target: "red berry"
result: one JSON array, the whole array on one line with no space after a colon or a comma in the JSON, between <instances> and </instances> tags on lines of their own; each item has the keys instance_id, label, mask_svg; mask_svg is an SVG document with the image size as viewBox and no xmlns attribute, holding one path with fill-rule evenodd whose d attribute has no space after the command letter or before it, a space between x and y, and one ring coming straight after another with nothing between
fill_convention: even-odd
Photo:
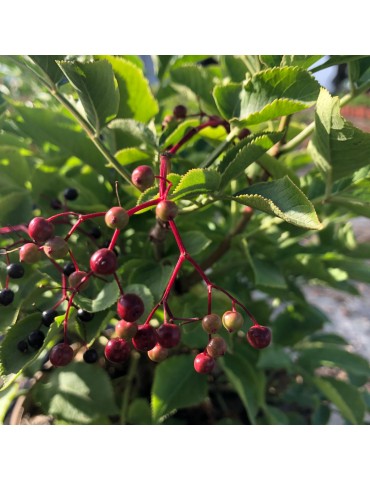
<instances>
[{"instance_id":1,"label":"red berry","mask_svg":"<svg viewBox=\"0 0 370 480\"><path fill-rule=\"evenodd\" d=\"M20 248L19 253L19 257L20 261L25 263L30 264L38 262L41 258L41 253L37 246L33 243L26 243Z\"/></svg>"},{"instance_id":2,"label":"red berry","mask_svg":"<svg viewBox=\"0 0 370 480\"><path fill-rule=\"evenodd\" d=\"M178 208L175 202L168 200L161 200L163 201L159 202L156 208L156 214L157 218L158 218L164 222L168 222L169 220L173 220L176 216L178 212Z\"/></svg>"},{"instance_id":3,"label":"red berry","mask_svg":"<svg viewBox=\"0 0 370 480\"><path fill-rule=\"evenodd\" d=\"M240 141L241 140L245 138L246 137L251 134L251 131L249 129L245 128L244 128L238 133L238 137Z\"/></svg>"},{"instance_id":4,"label":"red berry","mask_svg":"<svg viewBox=\"0 0 370 480\"><path fill-rule=\"evenodd\" d=\"M72 288L77 288L79 292L84 290L88 287L89 281L89 277L87 277L87 272L83 271L75 271L69 275L68 280L69 286Z\"/></svg>"},{"instance_id":5,"label":"red berry","mask_svg":"<svg viewBox=\"0 0 370 480\"><path fill-rule=\"evenodd\" d=\"M46 219L42 217L35 217L30 221L28 228L28 232L31 238L37 242L42 243L46 241L52 237L54 233L54 225Z\"/></svg>"},{"instance_id":6,"label":"red berry","mask_svg":"<svg viewBox=\"0 0 370 480\"><path fill-rule=\"evenodd\" d=\"M257 349L262 349L268 347L271 342L271 330L267 327L259 325L253 325L248 331L246 337L251 346Z\"/></svg>"},{"instance_id":7,"label":"red berry","mask_svg":"<svg viewBox=\"0 0 370 480\"><path fill-rule=\"evenodd\" d=\"M215 333L220 329L222 325L221 318L216 314L207 314L202 320L202 327L207 333L211 334Z\"/></svg>"},{"instance_id":8,"label":"red berry","mask_svg":"<svg viewBox=\"0 0 370 480\"><path fill-rule=\"evenodd\" d=\"M128 343L124 339L118 338L114 338L109 340L105 348L104 352L106 359L113 363L122 363L126 362L129 358L130 354L130 347Z\"/></svg>"},{"instance_id":9,"label":"red berry","mask_svg":"<svg viewBox=\"0 0 370 480\"><path fill-rule=\"evenodd\" d=\"M148 324L144 324L139 326L136 334L132 340L133 345L137 350L146 352L153 349L157 342L157 337L156 330L152 326Z\"/></svg>"},{"instance_id":10,"label":"red berry","mask_svg":"<svg viewBox=\"0 0 370 480\"><path fill-rule=\"evenodd\" d=\"M168 357L169 351L167 348L165 348L158 343L157 343L154 348L148 351L148 357L153 361L158 363L163 361L164 360Z\"/></svg>"},{"instance_id":11,"label":"red berry","mask_svg":"<svg viewBox=\"0 0 370 480\"><path fill-rule=\"evenodd\" d=\"M49 357L50 362L56 367L64 366L68 364L72 361L74 354L73 350L68 344L62 343L56 345L51 349Z\"/></svg>"},{"instance_id":12,"label":"red berry","mask_svg":"<svg viewBox=\"0 0 370 480\"><path fill-rule=\"evenodd\" d=\"M142 314L143 314L145 309L144 304L142 300L138 295L132 293L128 293L121 296L118 301L117 306L117 312L119 317L127 322L133 322L139 319Z\"/></svg>"},{"instance_id":13,"label":"red berry","mask_svg":"<svg viewBox=\"0 0 370 480\"><path fill-rule=\"evenodd\" d=\"M126 210L121 207L112 207L105 215L105 221L106 225L110 228L122 230L126 227L129 221L129 216L126 211Z\"/></svg>"},{"instance_id":14,"label":"red berry","mask_svg":"<svg viewBox=\"0 0 370 480\"><path fill-rule=\"evenodd\" d=\"M209 342L206 349L209 356L216 358L222 356L226 353L227 349L227 345L225 340L221 337L213 337Z\"/></svg>"},{"instance_id":15,"label":"red berry","mask_svg":"<svg viewBox=\"0 0 370 480\"><path fill-rule=\"evenodd\" d=\"M64 257L68 254L69 248L68 244L62 237L56 236L46 242L44 246L44 251L46 255L50 258L55 259L59 259Z\"/></svg>"},{"instance_id":16,"label":"red berry","mask_svg":"<svg viewBox=\"0 0 370 480\"><path fill-rule=\"evenodd\" d=\"M132 339L136 334L138 329L138 325L134 322L128 322L124 320L121 320L116 324L115 329L115 333L116 333L118 337L123 338L127 340Z\"/></svg>"},{"instance_id":17,"label":"red berry","mask_svg":"<svg viewBox=\"0 0 370 480\"><path fill-rule=\"evenodd\" d=\"M92 271L96 274L102 275L106 275L113 274L116 270L118 266L117 258L115 253L111 250L107 248L103 248L98 250L91 256L90 261L90 267Z\"/></svg>"},{"instance_id":18,"label":"red berry","mask_svg":"<svg viewBox=\"0 0 370 480\"><path fill-rule=\"evenodd\" d=\"M223 314L222 321L222 322L224 326L229 333L231 333L242 328L244 320L242 316L239 312L235 311L227 311Z\"/></svg>"},{"instance_id":19,"label":"red berry","mask_svg":"<svg viewBox=\"0 0 370 480\"><path fill-rule=\"evenodd\" d=\"M162 347L167 348L172 348L178 345L180 341L181 335L181 331L180 327L174 324L166 323L160 326L157 330L158 342Z\"/></svg>"},{"instance_id":20,"label":"red berry","mask_svg":"<svg viewBox=\"0 0 370 480\"><path fill-rule=\"evenodd\" d=\"M202 352L195 357L194 362L194 367L197 372L201 374L207 374L211 373L215 366L215 360L205 352Z\"/></svg>"},{"instance_id":21,"label":"red berry","mask_svg":"<svg viewBox=\"0 0 370 480\"><path fill-rule=\"evenodd\" d=\"M144 191L149 187L153 186L155 180L155 176L153 171L151 167L146 165L142 165L133 170L131 177L132 182L135 186L139 188L140 191Z\"/></svg>"},{"instance_id":22,"label":"red berry","mask_svg":"<svg viewBox=\"0 0 370 480\"><path fill-rule=\"evenodd\" d=\"M178 119L183 119L186 117L187 113L187 109L185 106L181 105L176 105L173 111L173 115Z\"/></svg>"}]
</instances>

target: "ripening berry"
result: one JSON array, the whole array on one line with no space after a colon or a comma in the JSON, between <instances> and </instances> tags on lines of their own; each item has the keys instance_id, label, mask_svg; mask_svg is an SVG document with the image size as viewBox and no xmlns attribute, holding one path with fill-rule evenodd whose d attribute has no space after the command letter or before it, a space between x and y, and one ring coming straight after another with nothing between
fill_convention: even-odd
<instances>
[{"instance_id":1,"label":"ripening berry","mask_svg":"<svg viewBox=\"0 0 370 480\"><path fill-rule=\"evenodd\" d=\"M20 248L19 253L19 257L20 261L29 264L37 263L41 258L41 253L37 246L33 243L26 243Z\"/></svg>"},{"instance_id":2,"label":"ripening berry","mask_svg":"<svg viewBox=\"0 0 370 480\"><path fill-rule=\"evenodd\" d=\"M222 356L226 353L227 349L227 345L225 341L222 337L213 337L209 342L206 348L208 355L212 357L212 358L216 358Z\"/></svg>"},{"instance_id":3,"label":"ripening berry","mask_svg":"<svg viewBox=\"0 0 370 480\"><path fill-rule=\"evenodd\" d=\"M109 340L105 348L104 352L106 359L113 363L122 363L126 362L129 358L130 354L130 347L128 343L124 339L118 338L114 338Z\"/></svg>"},{"instance_id":4,"label":"ripening berry","mask_svg":"<svg viewBox=\"0 0 370 480\"><path fill-rule=\"evenodd\" d=\"M152 326L148 324L144 324L139 326L136 334L132 340L133 345L137 350L146 352L154 348L158 340L157 336L156 331Z\"/></svg>"},{"instance_id":5,"label":"ripening berry","mask_svg":"<svg viewBox=\"0 0 370 480\"><path fill-rule=\"evenodd\" d=\"M195 369L197 373L204 374L208 374L212 372L215 366L215 360L205 352L202 352L195 357L194 362L194 369Z\"/></svg>"},{"instance_id":6,"label":"ripening berry","mask_svg":"<svg viewBox=\"0 0 370 480\"><path fill-rule=\"evenodd\" d=\"M213 313L206 315L202 320L202 327L207 333L212 334L216 333L221 327L222 325L221 318L216 314L211 314Z\"/></svg>"},{"instance_id":7,"label":"ripening berry","mask_svg":"<svg viewBox=\"0 0 370 480\"><path fill-rule=\"evenodd\" d=\"M158 343L154 346L155 347L147 352L149 359L157 363L161 362L167 358L169 353L169 350Z\"/></svg>"},{"instance_id":8,"label":"ripening berry","mask_svg":"<svg viewBox=\"0 0 370 480\"><path fill-rule=\"evenodd\" d=\"M175 202L168 200L161 200L163 201L159 202L156 208L156 214L157 218L158 218L164 222L167 222L174 219L178 213L178 208Z\"/></svg>"},{"instance_id":9,"label":"ripening berry","mask_svg":"<svg viewBox=\"0 0 370 480\"><path fill-rule=\"evenodd\" d=\"M156 330L158 338L158 342L162 347L167 348L171 348L175 347L179 344L181 336L181 330L179 326L171 323L165 323L160 326Z\"/></svg>"},{"instance_id":10,"label":"ripening berry","mask_svg":"<svg viewBox=\"0 0 370 480\"><path fill-rule=\"evenodd\" d=\"M46 219L42 217L35 217L30 221L28 228L28 232L31 238L38 243L42 243L48 240L53 236L54 232L54 225Z\"/></svg>"},{"instance_id":11,"label":"ripening berry","mask_svg":"<svg viewBox=\"0 0 370 480\"><path fill-rule=\"evenodd\" d=\"M115 253L111 250L107 248L103 248L98 250L91 256L90 261L90 267L92 271L96 274L102 275L106 275L113 274L116 270L118 266L117 258Z\"/></svg>"},{"instance_id":12,"label":"ripening berry","mask_svg":"<svg viewBox=\"0 0 370 480\"><path fill-rule=\"evenodd\" d=\"M62 237L56 236L46 242L43 248L45 253L49 258L56 259L60 259L64 257L68 254L69 250L69 248L68 244Z\"/></svg>"},{"instance_id":13,"label":"ripening berry","mask_svg":"<svg viewBox=\"0 0 370 480\"><path fill-rule=\"evenodd\" d=\"M243 317L242 316L239 312L235 311L227 311L223 314L222 321L222 322L227 331L230 333L241 329L243 325L244 321Z\"/></svg>"},{"instance_id":14,"label":"ripening berry","mask_svg":"<svg viewBox=\"0 0 370 480\"><path fill-rule=\"evenodd\" d=\"M133 170L131 177L132 182L140 191L144 191L154 185L155 177L154 173L151 167L146 165L142 165Z\"/></svg>"},{"instance_id":15,"label":"ripening berry","mask_svg":"<svg viewBox=\"0 0 370 480\"><path fill-rule=\"evenodd\" d=\"M87 272L83 271L75 271L69 275L68 282L70 287L76 289L78 289L78 291L82 291L86 289L88 287L89 283L89 277L87 277Z\"/></svg>"},{"instance_id":16,"label":"ripening berry","mask_svg":"<svg viewBox=\"0 0 370 480\"><path fill-rule=\"evenodd\" d=\"M271 334L271 330L267 327L259 325L253 325L248 331L246 337L248 341L251 346L257 349L261 349L265 348L270 345L272 336Z\"/></svg>"},{"instance_id":17,"label":"ripening berry","mask_svg":"<svg viewBox=\"0 0 370 480\"><path fill-rule=\"evenodd\" d=\"M117 303L117 312L119 317L127 322L134 322L139 319L144 312L145 308L144 304L141 298L137 295L133 293L126 293L128 294L121 295Z\"/></svg>"},{"instance_id":18,"label":"ripening berry","mask_svg":"<svg viewBox=\"0 0 370 480\"><path fill-rule=\"evenodd\" d=\"M127 340L131 339L136 335L138 328L138 327L137 323L133 322L128 322L124 320L121 320L116 324L115 329L115 333L116 333L118 337L123 338Z\"/></svg>"},{"instance_id":19,"label":"ripening berry","mask_svg":"<svg viewBox=\"0 0 370 480\"><path fill-rule=\"evenodd\" d=\"M110 228L121 230L125 228L127 225L129 221L129 216L125 209L121 207L113 207L105 213L105 221L106 225Z\"/></svg>"},{"instance_id":20,"label":"ripening berry","mask_svg":"<svg viewBox=\"0 0 370 480\"><path fill-rule=\"evenodd\" d=\"M49 357L50 362L53 366L58 367L64 366L68 364L72 361L74 354L73 350L67 343L61 343L56 345L51 349Z\"/></svg>"}]
</instances>

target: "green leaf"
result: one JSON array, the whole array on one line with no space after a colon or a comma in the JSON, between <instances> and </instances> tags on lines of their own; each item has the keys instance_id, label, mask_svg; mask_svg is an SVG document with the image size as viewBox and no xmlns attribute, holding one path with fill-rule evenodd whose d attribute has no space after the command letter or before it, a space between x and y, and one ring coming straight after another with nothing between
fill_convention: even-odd
<instances>
[{"instance_id":1,"label":"green leaf","mask_svg":"<svg viewBox=\"0 0 370 480\"><path fill-rule=\"evenodd\" d=\"M151 425L152 423L151 414L151 410L149 402L144 398L137 398L132 401L129 407L128 412L128 417L127 419L129 424L134 425Z\"/></svg>"},{"instance_id":2,"label":"green leaf","mask_svg":"<svg viewBox=\"0 0 370 480\"><path fill-rule=\"evenodd\" d=\"M264 408L264 414L268 424L271 425L289 425L290 423L288 416L281 410L278 408L268 405L267 404Z\"/></svg>"},{"instance_id":3,"label":"green leaf","mask_svg":"<svg viewBox=\"0 0 370 480\"><path fill-rule=\"evenodd\" d=\"M356 60L357 60L368 57L367 55L331 55L329 59L325 62L312 69L311 72L314 73L332 66L338 65Z\"/></svg>"},{"instance_id":4,"label":"green leaf","mask_svg":"<svg viewBox=\"0 0 370 480\"><path fill-rule=\"evenodd\" d=\"M325 397L337 407L345 419L346 419L351 423L357 425L362 424L365 412L365 403L359 391L353 386L342 381L327 377L323 378L313 378L312 380L319 390L323 393Z\"/></svg>"},{"instance_id":5,"label":"green leaf","mask_svg":"<svg viewBox=\"0 0 370 480\"><path fill-rule=\"evenodd\" d=\"M315 102L319 93L319 84L310 73L297 67L277 67L259 72L243 83L234 83L216 86L213 93L218 109L225 118L243 125L251 125L260 123L280 116L292 114L312 106Z\"/></svg>"},{"instance_id":6,"label":"green leaf","mask_svg":"<svg viewBox=\"0 0 370 480\"><path fill-rule=\"evenodd\" d=\"M239 396L248 414L249 419L252 424L256 424L256 416L260 407L262 406L262 402L260 396L261 389L263 389L265 380L262 372L256 372L255 365L252 365L247 358L238 353L234 352L233 354L227 354L219 361L229 381Z\"/></svg>"},{"instance_id":7,"label":"green leaf","mask_svg":"<svg viewBox=\"0 0 370 480\"><path fill-rule=\"evenodd\" d=\"M204 235L201 231L185 231L182 235L182 239L185 246L188 251L191 255L196 255L200 253L210 245L211 240Z\"/></svg>"},{"instance_id":8,"label":"green leaf","mask_svg":"<svg viewBox=\"0 0 370 480\"><path fill-rule=\"evenodd\" d=\"M146 123L159 112L158 104L151 91L149 83L143 73L143 71L131 62L119 57L107 56L99 56L97 57L107 60L112 66L118 85L120 96L120 100L117 118L132 118L138 121Z\"/></svg>"},{"instance_id":9,"label":"green leaf","mask_svg":"<svg viewBox=\"0 0 370 480\"><path fill-rule=\"evenodd\" d=\"M351 373L362 376L366 379L370 376L370 367L368 361L364 358L358 355L339 348L334 345L327 345L323 344L322 346L316 346L305 348L300 352L298 360L299 364L305 368L314 371L314 369L320 366L338 367L346 371L350 374Z\"/></svg>"},{"instance_id":10,"label":"green leaf","mask_svg":"<svg viewBox=\"0 0 370 480\"><path fill-rule=\"evenodd\" d=\"M294 225L304 228L318 230L322 227L312 204L304 194L287 176L279 180L263 183L259 183L238 192L231 198L241 204L250 206L256 209L276 216Z\"/></svg>"},{"instance_id":11,"label":"green leaf","mask_svg":"<svg viewBox=\"0 0 370 480\"><path fill-rule=\"evenodd\" d=\"M196 374L193 364L194 358L189 355L180 355L169 358L156 367L151 396L152 418L154 423L160 423L169 415L178 409L197 405L205 399L207 392L207 376Z\"/></svg>"},{"instance_id":12,"label":"green leaf","mask_svg":"<svg viewBox=\"0 0 370 480\"><path fill-rule=\"evenodd\" d=\"M36 402L40 404L42 409L58 419L62 419L74 424L87 424L102 416L118 414L118 409L114 399L114 393L111 382L108 375L102 368L97 365L91 365L81 362L74 362L62 368L54 370L47 379L47 383L39 382L33 390L33 397Z\"/></svg>"},{"instance_id":13,"label":"green leaf","mask_svg":"<svg viewBox=\"0 0 370 480\"><path fill-rule=\"evenodd\" d=\"M86 113L87 118L91 125L99 132L111 120L117 115L120 97L117 82L114 76L112 66L105 60L88 63L74 62L69 62L63 61L58 64L70 82L77 91L82 104Z\"/></svg>"},{"instance_id":14,"label":"green leaf","mask_svg":"<svg viewBox=\"0 0 370 480\"><path fill-rule=\"evenodd\" d=\"M291 66L297 66L304 69L307 69L318 61L324 56L320 55L284 55L282 59L282 65Z\"/></svg>"},{"instance_id":15,"label":"green leaf","mask_svg":"<svg viewBox=\"0 0 370 480\"><path fill-rule=\"evenodd\" d=\"M14 400L18 394L20 388L20 384L13 384L11 388L4 391L0 392L0 425L3 425L5 419Z\"/></svg>"},{"instance_id":16,"label":"green leaf","mask_svg":"<svg viewBox=\"0 0 370 480\"><path fill-rule=\"evenodd\" d=\"M347 272L350 278L358 281L363 282L370 283L370 270L368 264L364 263L361 259L356 259L336 254L329 253L323 256L322 258L326 267L331 267L338 268Z\"/></svg>"},{"instance_id":17,"label":"green leaf","mask_svg":"<svg viewBox=\"0 0 370 480\"><path fill-rule=\"evenodd\" d=\"M63 77L63 73L56 62L64 60L65 56L63 55L30 55L30 57L47 75L53 84L59 83L57 82Z\"/></svg>"},{"instance_id":18,"label":"green leaf","mask_svg":"<svg viewBox=\"0 0 370 480\"><path fill-rule=\"evenodd\" d=\"M136 148L131 147L120 150L116 152L115 156L119 163L124 166L129 166L133 164L138 163L142 164L144 162L148 163L150 156L147 152L140 150Z\"/></svg>"},{"instance_id":19,"label":"green leaf","mask_svg":"<svg viewBox=\"0 0 370 480\"><path fill-rule=\"evenodd\" d=\"M184 197L189 198L205 193L218 191L220 181L220 174L214 170L202 169L190 169L181 179L178 185L171 196L174 201Z\"/></svg>"},{"instance_id":20,"label":"green leaf","mask_svg":"<svg viewBox=\"0 0 370 480\"><path fill-rule=\"evenodd\" d=\"M104 283L97 296L93 299L88 298L81 295L76 295L74 301L79 307L90 312L97 312L102 311L108 308L116 302L117 302L119 295L119 290L116 282L114 281L108 283Z\"/></svg>"},{"instance_id":21,"label":"green leaf","mask_svg":"<svg viewBox=\"0 0 370 480\"><path fill-rule=\"evenodd\" d=\"M153 132L144 124L140 122L133 119L123 119L119 118L114 120L109 123L108 127L113 130L118 131L121 138L124 142L125 146L132 147L139 147L144 146L149 149L156 149L157 143L156 138Z\"/></svg>"},{"instance_id":22,"label":"green leaf","mask_svg":"<svg viewBox=\"0 0 370 480\"><path fill-rule=\"evenodd\" d=\"M289 305L283 312L278 315L272 324L272 330L274 342L278 345L288 346L296 344L298 342L314 332L321 329L328 319L319 309L308 304L302 305Z\"/></svg>"},{"instance_id":23,"label":"green leaf","mask_svg":"<svg viewBox=\"0 0 370 480\"><path fill-rule=\"evenodd\" d=\"M370 133L365 133L360 130L344 119L340 114L340 106L339 97L332 97L327 90L321 89L317 104L315 116L315 131L312 140L309 145L309 150L316 165L322 172L330 188L331 182L350 175L355 171L369 164L370 146Z\"/></svg>"},{"instance_id":24,"label":"green leaf","mask_svg":"<svg viewBox=\"0 0 370 480\"><path fill-rule=\"evenodd\" d=\"M268 348L264 349L260 352L257 364L258 369L284 369L290 371L292 365L292 361L288 353L281 347L277 345L273 344Z\"/></svg>"},{"instance_id":25,"label":"green leaf","mask_svg":"<svg viewBox=\"0 0 370 480\"><path fill-rule=\"evenodd\" d=\"M210 106L214 106L214 101L211 93L213 82L213 75L205 68L195 65L185 65L180 67L172 69L170 73L172 80L176 83L183 85L193 92L194 94L205 102Z\"/></svg>"},{"instance_id":26,"label":"green leaf","mask_svg":"<svg viewBox=\"0 0 370 480\"><path fill-rule=\"evenodd\" d=\"M231 157L231 152L223 158L218 167L218 171L222 174L220 189L224 189L232 179L236 178L241 175L246 168L262 156L282 137L282 133L278 132L275 132L260 136L250 140L243 148L241 148L233 159ZM233 150L235 152L235 146Z\"/></svg>"},{"instance_id":27,"label":"green leaf","mask_svg":"<svg viewBox=\"0 0 370 480\"><path fill-rule=\"evenodd\" d=\"M198 119L186 119L179 124L168 136L166 136L164 143L161 148L167 149L170 145L174 145L178 143L183 137L187 131L196 126L200 123Z\"/></svg>"},{"instance_id":28,"label":"green leaf","mask_svg":"<svg viewBox=\"0 0 370 480\"><path fill-rule=\"evenodd\" d=\"M233 55L226 55L222 57L222 60L230 77L232 82L242 82L246 77L247 72L248 74L248 69L244 60L243 61L243 56Z\"/></svg>"}]
</instances>

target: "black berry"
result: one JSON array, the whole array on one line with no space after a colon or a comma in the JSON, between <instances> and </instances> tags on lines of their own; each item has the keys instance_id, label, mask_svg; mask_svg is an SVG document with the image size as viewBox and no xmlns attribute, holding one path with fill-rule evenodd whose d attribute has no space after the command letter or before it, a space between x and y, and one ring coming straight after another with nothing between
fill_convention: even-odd
<instances>
[{"instance_id":1,"label":"black berry","mask_svg":"<svg viewBox=\"0 0 370 480\"><path fill-rule=\"evenodd\" d=\"M59 199L55 198L50 201L50 207L55 210L60 210L62 207L62 203Z\"/></svg>"},{"instance_id":2,"label":"black berry","mask_svg":"<svg viewBox=\"0 0 370 480\"><path fill-rule=\"evenodd\" d=\"M94 316L94 313L81 309L80 308L77 312L77 318L80 320L84 322L88 322L92 320Z\"/></svg>"},{"instance_id":3,"label":"black berry","mask_svg":"<svg viewBox=\"0 0 370 480\"><path fill-rule=\"evenodd\" d=\"M45 337L45 336L42 331L38 330L34 330L36 331L32 331L28 336L28 344L32 347L36 349L39 349L43 344Z\"/></svg>"},{"instance_id":4,"label":"black berry","mask_svg":"<svg viewBox=\"0 0 370 480\"><path fill-rule=\"evenodd\" d=\"M96 363L98 360L98 354L96 350L92 348L89 349L84 352L83 356L83 360L87 363Z\"/></svg>"},{"instance_id":5,"label":"black berry","mask_svg":"<svg viewBox=\"0 0 370 480\"><path fill-rule=\"evenodd\" d=\"M78 192L75 188L68 188L64 190L63 194L65 199L68 200L72 201L78 198L79 193Z\"/></svg>"},{"instance_id":6,"label":"black berry","mask_svg":"<svg viewBox=\"0 0 370 480\"><path fill-rule=\"evenodd\" d=\"M54 322L55 318L60 314L55 310L50 309L42 312L42 322L46 327L50 327L50 325Z\"/></svg>"},{"instance_id":7,"label":"black berry","mask_svg":"<svg viewBox=\"0 0 370 480\"><path fill-rule=\"evenodd\" d=\"M11 289L7 288L3 288L5 289L0 290L0 304L4 306L6 306L12 303L14 299L14 293Z\"/></svg>"},{"instance_id":8,"label":"black berry","mask_svg":"<svg viewBox=\"0 0 370 480\"><path fill-rule=\"evenodd\" d=\"M95 227L93 227L90 231L90 236L91 236L96 239L99 239L101 236L101 230L99 228Z\"/></svg>"},{"instance_id":9,"label":"black berry","mask_svg":"<svg viewBox=\"0 0 370 480\"><path fill-rule=\"evenodd\" d=\"M7 266L7 274L10 278L14 279L18 279L23 277L24 275L24 267L20 264L16 263L12 263Z\"/></svg>"}]
</instances>

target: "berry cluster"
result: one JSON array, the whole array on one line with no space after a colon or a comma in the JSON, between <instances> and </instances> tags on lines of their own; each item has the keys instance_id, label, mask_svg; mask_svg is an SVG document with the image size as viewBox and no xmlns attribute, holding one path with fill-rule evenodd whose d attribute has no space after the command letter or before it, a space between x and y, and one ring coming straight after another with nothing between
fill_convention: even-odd
<instances>
[{"instance_id":1,"label":"berry cluster","mask_svg":"<svg viewBox=\"0 0 370 480\"><path fill-rule=\"evenodd\" d=\"M246 336L248 342L256 349L266 348L271 343L271 331L266 327L259 325L247 308L227 291L213 283L185 248L175 221L179 210L177 204L168 198L172 185L167 176L170 169L170 158L193 136L203 128L210 126L215 127L221 125L228 129L225 121L218 117L208 116L208 120L187 132L179 142L160 155L159 175L155 176L152 168L146 165L139 166L132 172L131 181L140 191L144 191L158 181L158 196L126 211L122 206L114 206L107 211L81 214L69 210L65 203L63 211L48 218L39 216L32 219L24 230L32 241L24 240L18 250L20 263L9 263L10 248L6 250L7 272L5 287L0 292L0 304L4 306L11 304L15 294L9 287L9 279L20 279L24 274L23 264L33 264L46 257L61 275L62 296L51 308L42 312L40 318L40 328L31 332L27 338L18 342L18 351L27 352L29 348L38 349L43 345L45 337L41 326L49 328L59 314L57 308L66 303L63 321L64 340L51 349L49 357L52 366L61 367L71 362L75 353L67 340L68 323L72 306L77 309L77 321L88 322L94 318L93 313L77 307L74 302L76 295L88 288L91 276L105 280L109 275L113 277L119 288L119 297L117 301L117 314L120 319L116 326L114 335L106 344L104 352L106 359L114 364L126 362L129 358L132 347L141 352L146 352L151 361L160 362L167 358L171 349L179 345L181 338L181 325L191 322L201 322L202 328L208 335L208 342L204 350L194 358L194 368L198 373L209 374L215 367L216 359L226 353L227 347L225 340L220 336L215 336L223 326L230 334L242 328L244 320L237 307L244 311L253 323ZM145 310L143 301L138 294L125 293L116 272L119 266L115 248L119 235L127 226L132 215L150 207L155 207L156 218L171 230L179 250L179 255L167 285L160 299L143 323L138 323ZM179 318L173 314L169 305L169 297L177 276L184 262L189 262L204 282L208 292L207 314L200 318ZM103 216L107 227L114 230L110 241L103 247L98 249L90 256L88 269L81 269L68 242L72 234L80 229L83 222ZM212 290L220 290L231 300L231 309L220 316L212 311ZM71 227L65 236L55 235L55 224L67 219ZM84 362L93 363L99 359L95 349L85 347ZM164 322L155 329L150 322L159 308L163 308ZM174 109L173 118L183 120L187 115L186 108L180 105ZM78 190L70 188L64 191L64 200L75 200L78 196ZM54 200L52 208L63 209L63 205ZM89 234L98 239L101 232L96 229ZM61 259L67 259L66 263L59 263Z\"/></svg>"}]
</instances>

